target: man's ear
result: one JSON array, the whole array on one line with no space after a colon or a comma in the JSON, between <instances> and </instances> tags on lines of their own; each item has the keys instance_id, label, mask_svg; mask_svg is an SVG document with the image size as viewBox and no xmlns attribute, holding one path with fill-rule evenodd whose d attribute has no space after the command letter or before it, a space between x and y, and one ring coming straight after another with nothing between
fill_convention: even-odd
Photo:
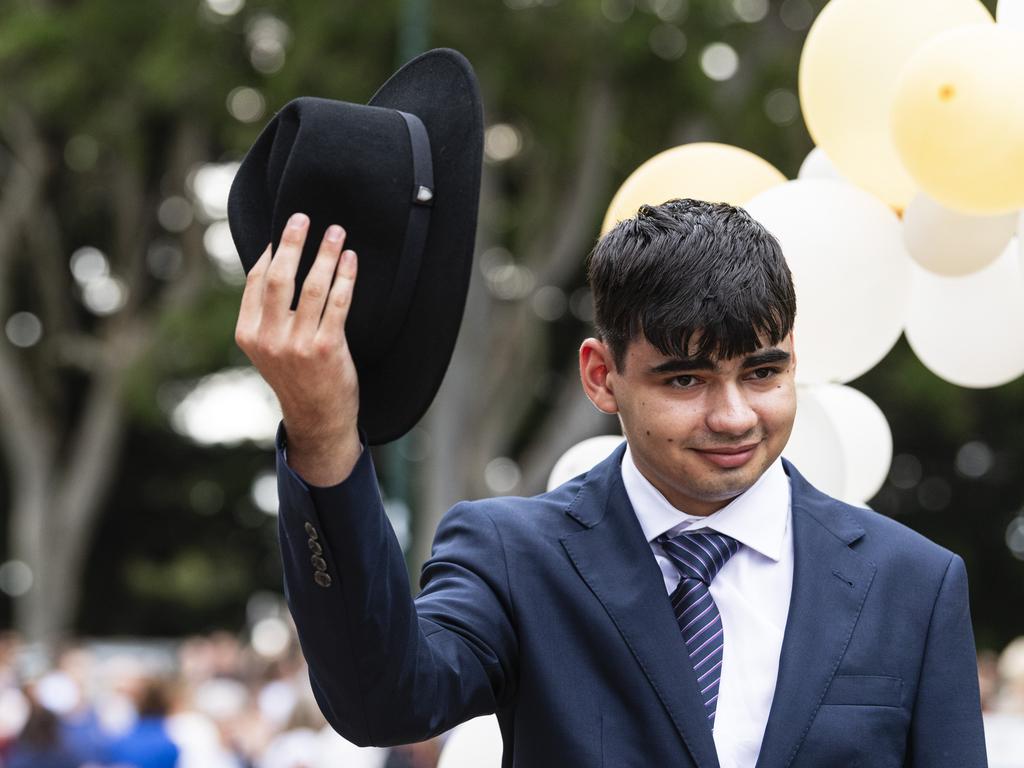
<instances>
[{"instance_id":1,"label":"man's ear","mask_svg":"<svg viewBox=\"0 0 1024 768\"><path fill-rule=\"evenodd\" d=\"M613 357L607 344L595 338L586 338L579 349L579 360L581 381L585 393L599 411L608 414L618 413L618 407L614 393L609 384L609 374L615 370Z\"/></svg>"}]
</instances>

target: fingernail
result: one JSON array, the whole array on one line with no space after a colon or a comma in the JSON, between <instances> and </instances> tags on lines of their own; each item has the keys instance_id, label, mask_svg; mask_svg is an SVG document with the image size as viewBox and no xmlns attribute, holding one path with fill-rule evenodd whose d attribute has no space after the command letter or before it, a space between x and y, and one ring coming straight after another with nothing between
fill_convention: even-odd
<instances>
[{"instance_id":1,"label":"fingernail","mask_svg":"<svg viewBox=\"0 0 1024 768\"><path fill-rule=\"evenodd\" d=\"M295 213L289 218L288 226L294 229L302 229L308 222L308 218L305 214L299 213Z\"/></svg>"},{"instance_id":2,"label":"fingernail","mask_svg":"<svg viewBox=\"0 0 1024 768\"><path fill-rule=\"evenodd\" d=\"M343 233L343 231L341 227L337 225L331 225L326 232L326 240L332 243L336 243L340 241Z\"/></svg>"}]
</instances>

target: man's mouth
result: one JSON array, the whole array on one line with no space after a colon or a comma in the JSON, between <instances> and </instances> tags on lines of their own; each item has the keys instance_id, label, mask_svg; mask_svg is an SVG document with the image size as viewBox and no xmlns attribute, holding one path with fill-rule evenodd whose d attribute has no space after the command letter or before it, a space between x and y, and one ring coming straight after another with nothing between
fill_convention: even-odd
<instances>
[{"instance_id":1,"label":"man's mouth","mask_svg":"<svg viewBox=\"0 0 1024 768\"><path fill-rule=\"evenodd\" d=\"M743 465L752 457L757 447L761 443L755 442L737 446L733 446L704 449L694 449L709 462L719 467L726 468L735 468Z\"/></svg>"}]
</instances>

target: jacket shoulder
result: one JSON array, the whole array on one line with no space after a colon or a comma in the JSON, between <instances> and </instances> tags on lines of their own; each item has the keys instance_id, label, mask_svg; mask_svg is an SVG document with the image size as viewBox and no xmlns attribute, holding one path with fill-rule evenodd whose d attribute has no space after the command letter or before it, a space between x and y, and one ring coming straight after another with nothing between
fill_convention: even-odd
<instances>
[{"instance_id":1,"label":"jacket shoulder","mask_svg":"<svg viewBox=\"0 0 1024 768\"><path fill-rule=\"evenodd\" d=\"M903 523L868 508L850 504L830 496L811 485L792 465L786 462L786 470L791 482L794 513L800 510L808 513L836 535L843 539L852 547L880 565L892 563L917 569L937 570L940 574L944 572L956 554Z\"/></svg>"},{"instance_id":2,"label":"jacket shoulder","mask_svg":"<svg viewBox=\"0 0 1024 768\"><path fill-rule=\"evenodd\" d=\"M947 565L955 553L937 543L905 524L871 509L847 504L836 501L844 507L846 512L864 527L866 534L865 538L870 539L875 546L902 553L910 557L932 561L943 566Z\"/></svg>"},{"instance_id":3,"label":"jacket shoulder","mask_svg":"<svg viewBox=\"0 0 1024 768\"><path fill-rule=\"evenodd\" d=\"M567 522L571 522L565 514L581 490L586 479L586 474L572 479L550 491L532 496L505 496L460 502L451 508L442 519L442 523L451 518L474 519L481 521L487 519L500 531L528 530L532 531L559 530L566 527Z\"/></svg>"}]
</instances>

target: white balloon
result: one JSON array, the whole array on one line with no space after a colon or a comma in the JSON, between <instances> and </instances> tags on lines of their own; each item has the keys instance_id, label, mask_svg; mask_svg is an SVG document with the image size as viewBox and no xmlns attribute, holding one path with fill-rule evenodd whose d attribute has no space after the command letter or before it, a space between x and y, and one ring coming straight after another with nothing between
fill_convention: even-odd
<instances>
[{"instance_id":1,"label":"white balloon","mask_svg":"<svg viewBox=\"0 0 1024 768\"><path fill-rule=\"evenodd\" d=\"M904 242L912 258L921 266L937 274L951 276L961 276L982 269L1000 256L1017 230L1018 213L993 216L979 216L966 214L949 209L920 192L908 205L903 217Z\"/></svg>"},{"instance_id":2,"label":"white balloon","mask_svg":"<svg viewBox=\"0 0 1024 768\"><path fill-rule=\"evenodd\" d=\"M963 387L984 388L1002 385L1024 374L1024 275L1015 238L997 260L981 271L957 278L937 276L915 265L906 333L910 345L924 365L943 379Z\"/></svg>"},{"instance_id":3,"label":"white balloon","mask_svg":"<svg viewBox=\"0 0 1024 768\"><path fill-rule=\"evenodd\" d=\"M863 190L843 182L814 178L791 181L759 194L744 207L778 238L794 279L797 301L795 336L798 383L847 382L868 371L886 355L898 339L903 328L910 280L910 258L903 243L900 221L887 205Z\"/></svg>"},{"instance_id":4,"label":"white balloon","mask_svg":"<svg viewBox=\"0 0 1024 768\"><path fill-rule=\"evenodd\" d=\"M588 470L608 456L625 439L620 435L606 435L586 439L568 449L556 462L549 476L546 490L550 490Z\"/></svg>"},{"instance_id":5,"label":"white balloon","mask_svg":"<svg viewBox=\"0 0 1024 768\"><path fill-rule=\"evenodd\" d=\"M997 23L1013 26L1020 28L1024 28L1024 0L999 0L996 11L996 19Z\"/></svg>"},{"instance_id":6,"label":"white balloon","mask_svg":"<svg viewBox=\"0 0 1024 768\"><path fill-rule=\"evenodd\" d=\"M458 726L451 732L441 752L437 768L500 768L503 749L503 741L496 717L492 715L473 719Z\"/></svg>"},{"instance_id":7,"label":"white balloon","mask_svg":"<svg viewBox=\"0 0 1024 768\"><path fill-rule=\"evenodd\" d=\"M845 181L842 175L825 153L820 147L815 147L806 157L800 167L798 174L798 179L807 179L811 178L830 179L838 181Z\"/></svg>"},{"instance_id":8,"label":"white balloon","mask_svg":"<svg viewBox=\"0 0 1024 768\"><path fill-rule=\"evenodd\" d=\"M865 394L849 386L832 384L814 386L808 393L822 405L833 423L842 445L845 462L845 486L841 498L851 504L864 505L880 490L889 473L893 451L892 435L887 419L879 407Z\"/></svg>"},{"instance_id":9,"label":"white balloon","mask_svg":"<svg viewBox=\"0 0 1024 768\"><path fill-rule=\"evenodd\" d=\"M835 425L824 406L814 396L808 387L800 386L797 391L797 411L792 433L783 453L807 479L810 483L822 491L838 498L843 498L846 485L846 461L843 445Z\"/></svg>"},{"instance_id":10,"label":"white balloon","mask_svg":"<svg viewBox=\"0 0 1024 768\"><path fill-rule=\"evenodd\" d=\"M1024 210L1020 214L1017 232L1018 247L1021 264L1022 275L1024 273Z\"/></svg>"}]
</instances>

